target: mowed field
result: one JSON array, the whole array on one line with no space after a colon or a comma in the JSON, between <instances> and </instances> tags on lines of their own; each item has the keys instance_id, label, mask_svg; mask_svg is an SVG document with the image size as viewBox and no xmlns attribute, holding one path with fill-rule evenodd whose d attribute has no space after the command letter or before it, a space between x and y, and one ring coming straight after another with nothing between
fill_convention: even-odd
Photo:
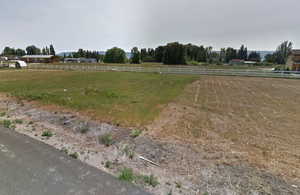
<instances>
[{"instance_id":1,"label":"mowed field","mask_svg":"<svg viewBox=\"0 0 300 195\"><path fill-rule=\"evenodd\" d=\"M162 138L179 140L185 143L193 143L204 155L200 157L215 162L232 164L237 163L242 161L286 178L295 179L300 183L300 88L300 80L276 79L253 78L241 77L219 77L201 76L201 79L186 88L185 92L173 103L169 104L168 108L163 111L160 117L148 128L152 129L152 135Z\"/></svg>"},{"instance_id":2,"label":"mowed field","mask_svg":"<svg viewBox=\"0 0 300 195\"><path fill-rule=\"evenodd\" d=\"M7 93L19 98L32 101L36 101L45 105L55 105L81 112L96 119L126 126L140 126L152 121L168 102L172 101L175 98L183 91L186 85L195 81L198 77L192 76L178 75L142 74L129 73L107 72L93 72L51 71L28 71L4 70L0 72L0 92Z\"/></svg>"}]
</instances>

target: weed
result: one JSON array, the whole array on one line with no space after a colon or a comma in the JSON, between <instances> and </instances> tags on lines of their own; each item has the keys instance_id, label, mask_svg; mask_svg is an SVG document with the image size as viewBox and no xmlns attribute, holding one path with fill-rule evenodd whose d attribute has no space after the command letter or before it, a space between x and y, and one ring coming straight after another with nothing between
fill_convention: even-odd
<instances>
[{"instance_id":1,"label":"weed","mask_svg":"<svg viewBox=\"0 0 300 195\"><path fill-rule=\"evenodd\" d=\"M113 138L111 134L110 133L100 136L99 137L99 142L100 142L106 146L108 147L113 144Z\"/></svg>"},{"instance_id":2,"label":"weed","mask_svg":"<svg viewBox=\"0 0 300 195\"><path fill-rule=\"evenodd\" d=\"M181 188L182 186L181 182L175 182L176 186L176 188Z\"/></svg>"},{"instance_id":3,"label":"weed","mask_svg":"<svg viewBox=\"0 0 300 195\"><path fill-rule=\"evenodd\" d=\"M67 148L63 148L60 150L66 154L70 153L69 152Z\"/></svg>"},{"instance_id":4,"label":"weed","mask_svg":"<svg viewBox=\"0 0 300 195\"><path fill-rule=\"evenodd\" d=\"M141 135L142 131L140 130L132 130L130 136L133 138L135 138Z\"/></svg>"},{"instance_id":5,"label":"weed","mask_svg":"<svg viewBox=\"0 0 300 195\"><path fill-rule=\"evenodd\" d=\"M155 186L159 185L159 183L157 179L154 175L151 174L150 176L143 176L143 179L144 183L147 183L145 184L149 185L153 187L157 187Z\"/></svg>"},{"instance_id":6,"label":"weed","mask_svg":"<svg viewBox=\"0 0 300 195\"><path fill-rule=\"evenodd\" d=\"M69 155L69 156L75 159L78 159L79 158L79 154L76 152L73 153Z\"/></svg>"},{"instance_id":7,"label":"weed","mask_svg":"<svg viewBox=\"0 0 300 195\"><path fill-rule=\"evenodd\" d=\"M127 157L130 157L128 158L133 159L134 155L134 152L130 149L128 145L126 145L124 149L125 150L123 150Z\"/></svg>"},{"instance_id":8,"label":"weed","mask_svg":"<svg viewBox=\"0 0 300 195\"><path fill-rule=\"evenodd\" d=\"M15 122L17 124L22 124L24 122L20 119L16 119Z\"/></svg>"},{"instance_id":9,"label":"weed","mask_svg":"<svg viewBox=\"0 0 300 195\"><path fill-rule=\"evenodd\" d=\"M208 194L210 193L206 192L202 195L210 195Z\"/></svg>"},{"instance_id":10,"label":"weed","mask_svg":"<svg viewBox=\"0 0 300 195\"><path fill-rule=\"evenodd\" d=\"M49 138L53 136L53 133L50 131L45 131L42 133L42 137L48 137Z\"/></svg>"},{"instance_id":11,"label":"weed","mask_svg":"<svg viewBox=\"0 0 300 195\"><path fill-rule=\"evenodd\" d=\"M4 127L6 128L10 128L12 124L10 120L5 120L2 122Z\"/></svg>"},{"instance_id":12,"label":"weed","mask_svg":"<svg viewBox=\"0 0 300 195\"><path fill-rule=\"evenodd\" d=\"M132 182L134 181L135 177L132 169L126 168L124 168L121 172L118 178L123 181Z\"/></svg>"},{"instance_id":13,"label":"weed","mask_svg":"<svg viewBox=\"0 0 300 195\"><path fill-rule=\"evenodd\" d=\"M0 115L0 117L4 117L6 114L6 112L1 112Z\"/></svg>"},{"instance_id":14,"label":"weed","mask_svg":"<svg viewBox=\"0 0 300 195\"><path fill-rule=\"evenodd\" d=\"M105 168L111 169L110 168L112 167L113 163L110 161L106 161L105 164Z\"/></svg>"},{"instance_id":15,"label":"weed","mask_svg":"<svg viewBox=\"0 0 300 195\"><path fill-rule=\"evenodd\" d=\"M32 125L33 123L33 121L31 121L27 124Z\"/></svg>"},{"instance_id":16,"label":"weed","mask_svg":"<svg viewBox=\"0 0 300 195\"><path fill-rule=\"evenodd\" d=\"M88 126L84 126L80 128L80 132L83 134L85 134L89 131L89 127Z\"/></svg>"}]
</instances>

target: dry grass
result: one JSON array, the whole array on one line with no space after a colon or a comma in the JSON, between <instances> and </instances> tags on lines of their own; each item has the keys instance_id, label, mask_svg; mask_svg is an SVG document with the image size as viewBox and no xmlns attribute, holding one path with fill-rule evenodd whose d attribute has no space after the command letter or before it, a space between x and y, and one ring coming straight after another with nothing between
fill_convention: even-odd
<instances>
[{"instance_id":1,"label":"dry grass","mask_svg":"<svg viewBox=\"0 0 300 195\"><path fill-rule=\"evenodd\" d=\"M233 77L211 77L207 76L196 82L188 87L185 94L178 98L176 102L172 103L162 112L160 116L149 128L152 129L152 135L168 139L172 138L183 141L186 143L197 143L200 148L207 153L207 158L224 163L232 163L238 160L246 161L259 168L266 169L277 175L281 175L290 178L300 180L300 101L299 97L300 93L300 81L296 80L278 79L249 78Z\"/></svg>"}]
</instances>

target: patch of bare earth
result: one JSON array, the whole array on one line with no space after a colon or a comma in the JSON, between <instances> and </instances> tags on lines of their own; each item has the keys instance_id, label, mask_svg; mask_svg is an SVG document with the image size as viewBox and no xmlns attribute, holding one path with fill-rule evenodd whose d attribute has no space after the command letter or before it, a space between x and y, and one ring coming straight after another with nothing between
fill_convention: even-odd
<instances>
[{"instance_id":1,"label":"patch of bare earth","mask_svg":"<svg viewBox=\"0 0 300 195\"><path fill-rule=\"evenodd\" d=\"M136 175L154 175L159 180L159 185L153 187L139 180L135 182L150 192L163 195L174 194L200 195L205 194L221 195L242 194L250 195L263 194L300 194L299 161L299 131L300 123L298 119L300 114L299 101L300 86L299 81L293 80L228 77L201 77L201 79L186 88L185 93L167 106L153 123L145 128L143 134L135 138L129 135L133 128L124 128L97 121L93 121L74 112L57 110L53 108L39 107L29 102L15 100L4 96L0 96L0 113L5 112L5 116L0 116L0 120L23 120L22 124L16 123L14 129L19 132L51 145L69 154L78 153L80 160L107 172L117 176L123 167L128 167L133 169ZM109 133L113 138L113 144L107 147L101 143L100 137ZM54 133L54 137L48 138L41 136L43 132L48 130ZM147 159L159 165L154 165L142 159Z\"/></svg>"},{"instance_id":2,"label":"patch of bare earth","mask_svg":"<svg viewBox=\"0 0 300 195\"><path fill-rule=\"evenodd\" d=\"M277 194L272 189L279 189L279 194L288 194L281 186L279 188L276 183L269 185L262 173L267 172L275 180L279 178L286 181L292 186L299 186L295 189L294 194L299 194L300 174L300 99L298 98L300 94L300 80L251 78L233 77L212 77L206 76L188 87L185 93L163 111L158 119L148 127L150 130L149 134L154 137L169 141L174 140L185 145L189 145L196 150L198 154L190 153L181 154L185 157L175 163L180 164L186 164L186 166L178 166L182 168L187 167L186 171L194 174L208 165L228 165L235 170L242 166L241 172L246 171L243 175L248 174L246 170L249 168L254 172L259 171L262 176L257 180L255 173L253 182L260 181L264 184L261 193L272 194ZM252 177L251 174L246 177ZM243 182L241 177L240 182Z\"/></svg>"}]
</instances>

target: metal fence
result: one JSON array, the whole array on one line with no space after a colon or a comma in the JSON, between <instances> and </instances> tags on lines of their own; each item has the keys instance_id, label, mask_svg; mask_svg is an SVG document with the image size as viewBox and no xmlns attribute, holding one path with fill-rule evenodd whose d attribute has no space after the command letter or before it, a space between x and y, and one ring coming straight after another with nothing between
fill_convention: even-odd
<instances>
[{"instance_id":1,"label":"metal fence","mask_svg":"<svg viewBox=\"0 0 300 195\"><path fill-rule=\"evenodd\" d=\"M28 69L35 69L58 70L83 71L106 71L129 72L153 73L168 74L181 74L200 75L204 75L227 76L242 76L255 77L278 78L291 78L300 79L300 72L288 71L281 71L259 70L243 70L239 69L236 70L232 69L228 70L224 69L204 69L196 67L188 66L176 66L154 67L145 67L125 66L121 66L91 65L64 65L32 64L28 66Z\"/></svg>"}]
</instances>

